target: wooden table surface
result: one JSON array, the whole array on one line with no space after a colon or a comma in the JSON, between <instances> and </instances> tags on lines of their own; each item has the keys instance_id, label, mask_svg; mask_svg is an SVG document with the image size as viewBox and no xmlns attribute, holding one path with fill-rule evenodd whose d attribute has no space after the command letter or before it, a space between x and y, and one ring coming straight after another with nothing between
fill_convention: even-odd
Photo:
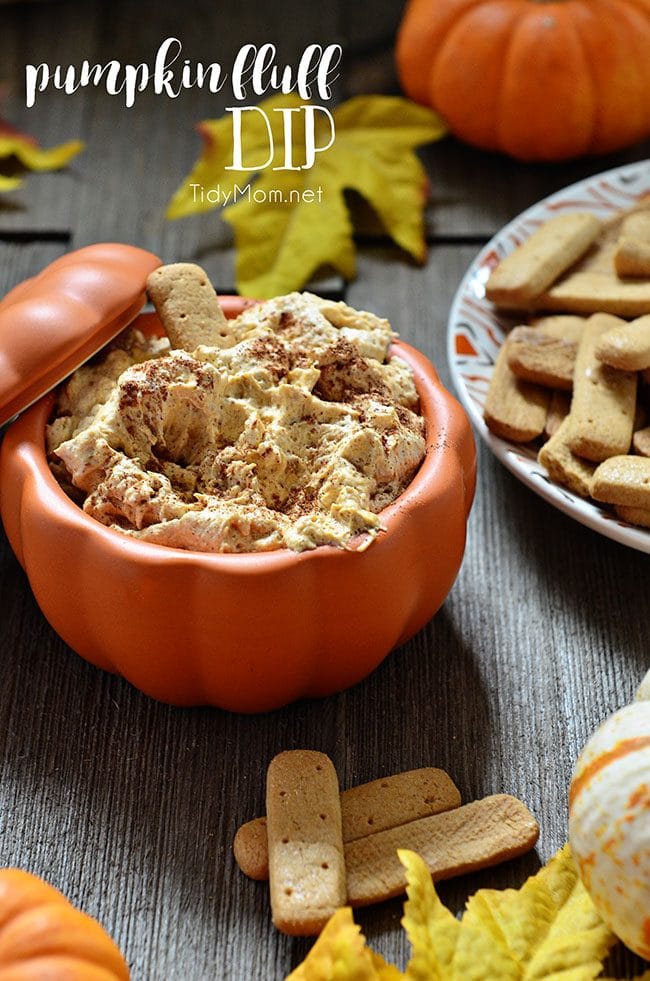
<instances>
[{"instance_id":1,"label":"wooden table surface","mask_svg":"<svg viewBox=\"0 0 650 981\"><path fill-rule=\"evenodd\" d=\"M67 649L43 618L4 536L0 542L0 864L15 864L44 876L105 925L125 952L135 978L174 981L281 979L303 958L311 943L279 936L270 923L267 887L241 876L230 848L238 825L263 810L265 765L279 750L309 746L331 755L343 787L412 767L435 765L449 770L466 801L503 790L520 796L539 819L542 834L535 852L505 866L441 885L440 894L455 911L477 887L519 885L566 840L567 785L576 755L596 724L629 699L647 667L648 558L583 528L529 492L479 445L478 484L463 567L444 608L412 641L393 653L369 679L345 693L254 718L208 708L180 709L155 703L119 679L92 668ZM193 90L173 101L145 92L131 110L99 90L44 93L31 111L24 106L24 64L151 60L159 43L168 35L181 38L186 58L228 64L242 42L275 39L288 63L311 41L341 41L345 56L336 95L392 89L390 49L401 6L397 0L350 5L344 0L245 5L235 0L178 3L54 2L0 5L0 72L6 116L48 145L77 136L87 141L86 151L61 173L28 176L23 189L0 198L0 294L70 248L101 240L126 241L154 250L165 259L201 261L220 291L233 290L232 249L227 228L215 213L176 222L164 221L164 206L200 151L194 122L221 114L226 97ZM424 151L432 183L426 266L416 267L385 239L360 240L358 278L351 284L326 283L352 304L386 314L402 335L429 355L449 384L445 353L446 318L454 289L479 246L517 212L558 187L603 169L650 155L647 144L620 155L557 166L527 166L467 148L449 139ZM403 966L407 957L399 900L357 914L374 948ZM610 966L622 977L632 977L642 964L618 948Z\"/></svg>"}]
</instances>

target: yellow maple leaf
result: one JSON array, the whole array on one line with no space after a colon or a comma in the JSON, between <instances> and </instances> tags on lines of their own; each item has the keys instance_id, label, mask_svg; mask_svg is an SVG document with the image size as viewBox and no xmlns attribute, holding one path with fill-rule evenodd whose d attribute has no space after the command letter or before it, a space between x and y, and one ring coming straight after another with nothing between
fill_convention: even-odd
<instances>
[{"instance_id":1,"label":"yellow maple leaf","mask_svg":"<svg viewBox=\"0 0 650 981\"><path fill-rule=\"evenodd\" d=\"M446 981L453 964L456 945L462 925L441 902L434 888L431 876L423 860L416 853L406 850L398 850L398 856L405 868L407 880L407 895L402 922L412 947L412 956L407 969L407 976L415 981Z\"/></svg>"},{"instance_id":2,"label":"yellow maple leaf","mask_svg":"<svg viewBox=\"0 0 650 981\"><path fill-rule=\"evenodd\" d=\"M519 890L480 890L469 900L462 920L457 922L439 901L424 862L414 853L400 853L409 884L409 900L406 905L404 923L413 947L413 956L405 974L416 981L443 978L447 981L569 981L591 981L600 974L603 959L616 940L598 915L581 881L567 845Z\"/></svg>"},{"instance_id":3,"label":"yellow maple leaf","mask_svg":"<svg viewBox=\"0 0 650 981\"><path fill-rule=\"evenodd\" d=\"M41 148L32 137L26 135L0 121L0 160L4 159L15 158L25 167L33 171L45 171L61 169L77 154L83 149L84 144L78 140L73 140L48 149ZM21 182L21 178L17 176L8 176L0 175L0 191L7 191L15 189Z\"/></svg>"},{"instance_id":4,"label":"yellow maple leaf","mask_svg":"<svg viewBox=\"0 0 650 981\"><path fill-rule=\"evenodd\" d=\"M354 190L372 206L389 236L419 262L425 257L423 212L427 185L426 173L414 152L416 147L442 137L447 130L437 113L396 96L358 96L334 109L335 140L329 149L317 153L313 166L301 170L277 170L285 156L283 115L273 111L280 108L297 109L305 104L290 96L276 96L260 103L273 137L273 159L265 166L269 148L268 127L261 113L252 113L244 133L247 166L260 165L257 179L250 185L251 173L226 170L232 156L233 130L231 117L199 124L206 143L199 161L171 200L166 216L173 218L225 205L224 217L234 229L237 253L236 278L239 292L264 298L299 288L323 265L334 266L347 280L355 275L355 253L352 222L344 191ZM305 160L305 123L301 113L296 113L291 135L291 159L298 165ZM315 146L326 146L330 133L330 122L324 113L315 113ZM219 190L219 200L197 194L197 188ZM249 190L233 198L244 182Z\"/></svg>"},{"instance_id":5,"label":"yellow maple leaf","mask_svg":"<svg viewBox=\"0 0 650 981\"><path fill-rule=\"evenodd\" d=\"M350 907L342 907L333 914L303 962L287 977L286 981L392 981L390 975L380 975L377 959L367 947L359 926L354 921Z\"/></svg>"}]
</instances>

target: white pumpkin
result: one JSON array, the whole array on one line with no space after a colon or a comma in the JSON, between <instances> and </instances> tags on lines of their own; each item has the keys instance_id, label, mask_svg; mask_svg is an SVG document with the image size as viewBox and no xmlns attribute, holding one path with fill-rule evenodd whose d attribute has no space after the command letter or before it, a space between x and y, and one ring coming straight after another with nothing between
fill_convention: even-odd
<instances>
[{"instance_id":1,"label":"white pumpkin","mask_svg":"<svg viewBox=\"0 0 650 981\"><path fill-rule=\"evenodd\" d=\"M643 958L650 959L650 700L650 671L644 680L634 703L621 709L603 723L586 745L576 764L569 795L569 839L583 882L603 920L628 947Z\"/></svg>"}]
</instances>

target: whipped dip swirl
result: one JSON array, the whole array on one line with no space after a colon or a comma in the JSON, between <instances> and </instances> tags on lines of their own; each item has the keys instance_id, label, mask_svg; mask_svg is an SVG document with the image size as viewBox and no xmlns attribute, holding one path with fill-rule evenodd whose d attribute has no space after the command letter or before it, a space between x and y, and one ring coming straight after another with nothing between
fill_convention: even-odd
<instances>
[{"instance_id":1,"label":"whipped dip swirl","mask_svg":"<svg viewBox=\"0 0 650 981\"><path fill-rule=\"evenodd\" d=\"M201 346L195 351L171 350L168 339L147 338L136 329L126 331L94 361L78 369L60 390L55 415L47 430L47 448L52 469L60 483L90 516L124 534L161 545L204 552L255 552L286 548L301 551L323 545L346 547L354 536L367 532L369 545L382 529L380 512L407 487L425 455L425 427L411 370L398 357L386 358L394 335L387 320L308 294L292 293L249 307L228 324L216 347Z\"/></svg>"}]
</instances>

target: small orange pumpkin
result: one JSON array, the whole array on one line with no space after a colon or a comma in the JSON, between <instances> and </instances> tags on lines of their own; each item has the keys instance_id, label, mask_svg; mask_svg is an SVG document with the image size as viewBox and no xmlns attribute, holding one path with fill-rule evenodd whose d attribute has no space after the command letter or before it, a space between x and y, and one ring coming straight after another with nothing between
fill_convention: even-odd
<instances>
[{"instance_id":1,"label":"small orange pumpkin","mask_svg":"<svg viewBox=\"0 0 650 981\"><path fill-rule=\"evenodd\" d=\"M412 99L434 107L445 119L453 133L465 141L485 149L502 151L522 160L550 161L608 152L639 142L650 134L650 0L409 0L398 35L396 58L401 85Z\"/></svg>"},{"instance_id":2,"label":"small orange pumpkin","mask_svg":"<svg viewBox=\"0 0 650 981\"><path fill-rule=\"evenodd\" d=\"M0 981L110 981L129 981L129 969L116 945L95 920L74 908L60 892L39 878L19 869L0 869Z\"/></svg>"}]
</instances>

